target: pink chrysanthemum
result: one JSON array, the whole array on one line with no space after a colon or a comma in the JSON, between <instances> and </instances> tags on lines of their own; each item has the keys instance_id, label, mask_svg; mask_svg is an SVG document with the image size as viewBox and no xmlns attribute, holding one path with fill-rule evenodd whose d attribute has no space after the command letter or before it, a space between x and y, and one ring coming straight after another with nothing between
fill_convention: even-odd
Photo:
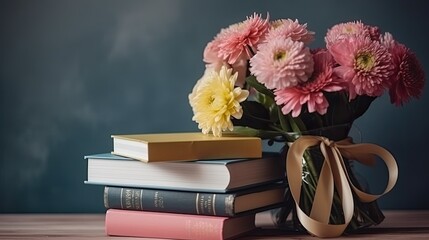
<instances>
[{"instance_id":1,"label":"pink chrysanthemum","mask_svg":"<svg viewBox=\"0 0 429 240\"><path fill-rule=\"evenodd\" d=\"M370 29L367 28L362 22L358 21L359 22L350 22L337 24L335 25L327 31L327 33L325 37L326 46L328 49L335 43L344 39L352 36L355 37L359 36L364 37L370 37Z\"/></svg>"},{"instance_id":2,"label":"pink chrysanthemum","mask_svg":"<svg viewBox=\"0 0 429 240\"><path fill-rule=\"evenodd\" d=\"M250 60L250 72L256 76L257 80L265 85L268 89L280 89L297 85L298 83L307 81L313 71L313 59L311 54L309 48L305 46L303 42L294 41L289 38L285 39L281 38L273 39L269 42L260 45L257 53Z\"/></svg>"},{"instance_id":3,"label":"pink chrysanthemum","mask_svg":"<svg viewBox=\"0 0 429 240\"><path fill-rule=\"evenodd\" d=\"M383 44L387 49L391 49L392 48L396 45L396 42L393 37L389 32L385 32L387 33L383 33L385 34L380 36L380 40L381 44Z\"/></svg>"},{"instance_id":4,"label":"pink chrysanthemum","mask_svg":"<svg viewBox=\"0 0 429 240\"><path fill-rule=\"evenodd\" d=\"M206 69L212 69L219 72L223 65L233 69L234 74L236 71L238 74L236 85L240 87L244 86L245 79L247 72L248 63L246 55L241 55L233 64L229 64L218 56L219 50L219 45L220 39L216 38L207 44L204 50L203 57L203 61L206 62Z\"/></svg>"},{"instance_id":5,"label":"pink chrysanthemum","mask_svg":"<svg viewBox=\"0 0 429 240\"><path fill-rule=\"evenodd\" d=\"M275 91L275 100L277 105L283 105L282 110L283 114L289 114L291 111L293 117L299 117L303 104L307 104L307 108L310 113L315 112L315 111L322 115L326 113L329 104L323 92L333 92L345 89L347 85L333 73L333 69L335 62L329 52L325 50L321 50L314 54L314 71L312 77L306 82L290 88L286 88Z\"/></svg>"},{"instance_id":6,"label":"pink chrysanthemum","mask_svg":"<svg viewBox=\"0 0 429 240\"><path fill-rule=\"evenodd\" d=\"M370 39L374 41L379 41L380 37L381 36L379 27L375 26L365 25L366 30L367 29Z\"/></svg>"},{"instance_id":7,"label":"pink chrysanthemum","mask_svg":"<svg viewBox=\"0 0 429 240\"><path fill-rule=\"evenodd\" d=\"M218 56L230 64L234 64L239 58L245 56L248 60L253 56L253 52L257 50L257 45L263 41L265 35L268 30L269 24L269 19L264 19L259 15L255 14L249 17L245 21L238 23L234 24L223 30L215 37L219 39L218 46Z\"/></svg>"},{"instance_id":8,"label":"pink chrysanthemum","mask_svg":"<svg viewBox=\"0 0 429 240\"><path fill-rule=\"evenodd\" d=\"M271 22L271 27L268 32L265 40L266 42L279 37L288 38L289 36L292 40L304 42L306 44L308 44L315 39L314 38L315 33L307 30L307 24L299 24L298 20L294 21L290 19L282 19Z\"/></svg>"},{"instance_id":9,"label":"pink chrysanthemum","mask_svg":"<svg viewBox=\"0 0 429 240\"><path fill-rule=\"evenodd\" d=\"M225 63L222 58L221 59L218 55L219 49L219 40L220 39L216 38L215 39L208 43L205 48L203 54L203 60L206 64L206 68L211 68L215 70L216 71L220 70L220 69Z\"/></svg>"},{"instance_id":10,"label":"pink chrysanthemum","mask_svg":"<svg viewBox=\"0 0 429 240\"><path fill-rule=\"evenodd\" d=\"M372 41L367 37L350 37L334 43L329 50L334 58L340 65L333 70L342 78L350 84L349 91L349 98L354 99L358 95L366 95L376 97L382 95L384 88L389 87L390 83L389 79L392 75L393 65L391 59L391 55L386 48L379 41Z\"/></svg>"},{"instance_id":11,"label":"pink chrysanthemum","mask_svg":"<svg viewBox=\"0 0 429 240\"><path fill-rule=\"evenodd\" d=\"M405 45L395 42L391 36L388 35L384 38L386 39L385 44L389 46L389 50L392 56L393 64L395 68L394 73L392 79L391 86L389 89L390 101L397 106L399 106L406 102L410 100L411 97L419 98L422 92L424 86L425 80L425 76L423 68L414 53L408 48Z\"/></svg>"},{"instance_id":12,"label":"pink chrysanthemum","mask_svg":"<svg viewBox=\"0 0 429 240\"><path fill-rule=\"evenodd\" d=\"M236 82L236 86L240 87L244 87L245 81L247 75L248 67L248 59L244 57L238 59L237 60L234 64L230 65L234 72L238 73L238 76Z\"/></svg>"}]
</instances>

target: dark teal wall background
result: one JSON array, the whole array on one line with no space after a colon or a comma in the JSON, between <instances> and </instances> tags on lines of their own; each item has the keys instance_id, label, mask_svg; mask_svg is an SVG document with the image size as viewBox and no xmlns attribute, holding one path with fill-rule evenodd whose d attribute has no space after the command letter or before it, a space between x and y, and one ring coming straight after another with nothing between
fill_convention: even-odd
<instances>
[{"instance_id":1,"label":"dark teal wall background","mask_svg":"<svg viewBox=\"0 0 429 240\"><path fill-rule=\"evenodd\" d=\"M130 133L184 131L197 130L187 98L195 82L203 72L202 51L205 46L221 28L243 20L254 12L265 14L269 12L272 19L283 18L297 19L317 34L313 45L322 47L325 31L334 24L347 21L360 20L392 33L395 38L414 50L429 74L429 27L427 1L377 1L371 0L349 1L201 1L197 0L181 1L61 1L0 1L0 79L1 83L0 140L1 157L0 164L0 212L103 212L102 186L90 186L82 184L86 177L86 163L82 156L94 153L109 152L112 146L110 136L114 133ZM395 189L380 200L380 205L386 209L429 209L429 171L428 142L429 88L427 83L422 98L399 108L392 106L386 97L377 99L366 114L354 124L361 131L362 141L376 143L390 150L396 157L401 172ZM369 170L362 173L373 188L384 185L386 177L382 170Z\"/></svg>"}]
</instances>

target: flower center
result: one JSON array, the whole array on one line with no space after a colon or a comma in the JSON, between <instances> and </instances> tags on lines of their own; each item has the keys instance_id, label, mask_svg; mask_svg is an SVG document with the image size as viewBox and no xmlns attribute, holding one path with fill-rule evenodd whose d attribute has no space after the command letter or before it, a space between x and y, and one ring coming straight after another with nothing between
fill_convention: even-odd
<instances>
[{"instance_id":1,"label":"flower center","mask_svg":"<svg viewBox=\"0 0 429 240\"><path fill-rule=\"evenodd\" d=\"M271 27L274 29L279 27L283 25L283 22L280 20L276 20L271 23Z\"/></svg>"},{"instance_id":2,"label":"flower center","mask_svg":"<svg viewBox=\"0 0 429 240\"><path fill-rule=\"evenodd\" d=\"M243 30L246 26L245 22L240 22L235 24L234 24L232 28L234 28L238 31L239 31Z\"/></svg>"},{"instance_id":3,"label":"flower center","mask_svg":"<svg viewBox=\"0 0 429 240\"><path fill-rule=\"evenodd\" d=\"M274 55L274 59L275 61L279 61L286 58L287 56L287 52L282 50L277 52Z\"/></svg>"},{"instance_id":4,"label":"flower center","mask_svg":"<svg viewBox=\"0 0 429 240\"><path fill-rule=\"evenodd\" d=\"M215 100L215 95L214 97L213 95L209 97L208 100L208 105L212 105L213 104Z\"/></svg>"},{"instance_id":5,"label":"flower center","mask_svg":"<svg viewBox=\"0 0 429 240\"><path fill-rule=\"evenodd\" d=\"M358 69L366 71L370 71L373 67L375 64L375 59L373 55L367 52L363 52L359 54L358 54L355 59L355 64Z\"/></svg>"},{"instance_id":6,"label":"flower center","mask_svg":"<svg viewBox=\"0 0 429 240\"><path fill-rule=\"evenodd\" d=\"M344 29L344 33L354 33L355 31L355 29L351 26L346 26Z\"/></svg>"}]
</instances>

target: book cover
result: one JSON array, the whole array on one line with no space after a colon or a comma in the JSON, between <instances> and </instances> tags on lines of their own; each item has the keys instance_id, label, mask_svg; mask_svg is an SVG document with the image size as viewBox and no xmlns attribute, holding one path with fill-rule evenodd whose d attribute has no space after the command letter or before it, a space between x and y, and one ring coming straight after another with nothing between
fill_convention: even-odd
<instances>
[{"instance_id":1,"label":"book cover","mask_svg":"<svg viewBox=\"0 0 429 240\"><path fill-rule=\"evenodd\" d=\"M231 135L227 136L217 137L199 132L192 132L190 133L165 133L143 134L117 135L112 135L113 143L113 149L112 153L118 155L140 160L144 162L177 161L185 161L205 159L243 158L260 158L262 153L262 142L260 138L254 137L247 137Z\"/></svg>"},{"instance_id":2,"label":"book cover","mask_svg":"<svg viewBox=\"0 0 429 240\"><path fill-rule=\"evenodd\" d=\"M279 155L275 153L264 153L263 158L239 159L207 160L179 162L171 162L145 163L137 160L106 153L108 154L98 154L86 156L88 164L87 183L108 186L147 188L174 190L199 191L204 192L227 192L277 181L284 179L284 159L280 159Z\"/></svg>"},{"instance_id":3,"label":"book cover","mask_svg":"<svg viewBox=\"0 0 429 240\"><path fill-rule=\"evenodd\" d=\"M179 213L201 215L224 216L230 217L249 212L250 211L265 210L270 206L274 207L283 202L284 198L285 185L274 183L255 188L237 191L229 193L212 193L168 190L116 187L106 186L104 192L104 204L106 208L147 211Z\"/></svg>"},{"instance_id":4,"label":"book cover","mask_svg":"<svg viewBox=\"0 0 429 240\"><path fill-rule=\"evenodd\" d=\"M105 222L105 230L107 235L114 236L140 237L153 238L182 239L193 239L218 240L235 238L248 232L255 229L255 214L229 218L227 217L219 217L198 215L137 211L122 210L112 209L108 209L106 213Z\"/></svg>"}]
</instances>

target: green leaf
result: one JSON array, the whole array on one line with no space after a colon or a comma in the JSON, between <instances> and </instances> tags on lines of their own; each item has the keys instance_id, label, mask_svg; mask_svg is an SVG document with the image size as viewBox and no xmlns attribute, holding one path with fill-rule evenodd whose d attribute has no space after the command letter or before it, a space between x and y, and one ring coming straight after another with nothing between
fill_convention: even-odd
<instances>
[{"instance_id":1,"label":"green leaf","mask_svg":"<svg viewBox=\"0 0 429 240\"><path fill-rule=\"evenodd\" d=\"M306 127L300 118L294 118L288 114L287 117L291 126L292 130L293 131L299 133L303 131L306 131Z\"/></svg>"},{"instance_id":2,"label":"green leaf","mask_svg":"<svg viewBox=\"0 0 429 240\"><path fill-rule=\"evenodd\" d=\"M234 130L231 132L224 132L223 135L228 136L235 136L233 135L240 136L244 136L259 137L263 139L273 139L278 137L282 137L282 133L277 131L273 131L256 129L250 127L238 126L234 126Z\"/></svg>"},{"instance_id":3,"label":"green leaf","mask_svg":"<svg viewBox=\"0 0 429 240\"><path fill-rule=\"evenodd\" d=\"M241 118L239 119L232 118L232 121L235 127L237 125L240 126L246 126L258 129L268 129L271 122L268 109L265 108L265 106L258 102L254 101L246 101L242 103L241 104L243 110L243 114Z\"/></svg>"},{"instance_id":4,"label":"green leaf","mask_svg":"<svg viewBox=\"0 0 429 240\"><path fill-rule=\"evenodd\" d=\"M280 106L277 106L277 110L280 124L282 129L286 132L290 132L291 130L290 124L286 121L285 117L282 113L281 108L280 110Z\"/></svg>"},{"instance_id":5,"label":"green leaf","mask_svg":"<svg viewBox=\"0 0 429 240\"><path fill-rule=\"evenodd\" d=\"M256 77L252 75L246 78L246 82L252 87L255 89L260 93L270 97L273 99L275 98L274 93L265 87L264 85L257 81Z\"/></svg>"}]
</instances>

